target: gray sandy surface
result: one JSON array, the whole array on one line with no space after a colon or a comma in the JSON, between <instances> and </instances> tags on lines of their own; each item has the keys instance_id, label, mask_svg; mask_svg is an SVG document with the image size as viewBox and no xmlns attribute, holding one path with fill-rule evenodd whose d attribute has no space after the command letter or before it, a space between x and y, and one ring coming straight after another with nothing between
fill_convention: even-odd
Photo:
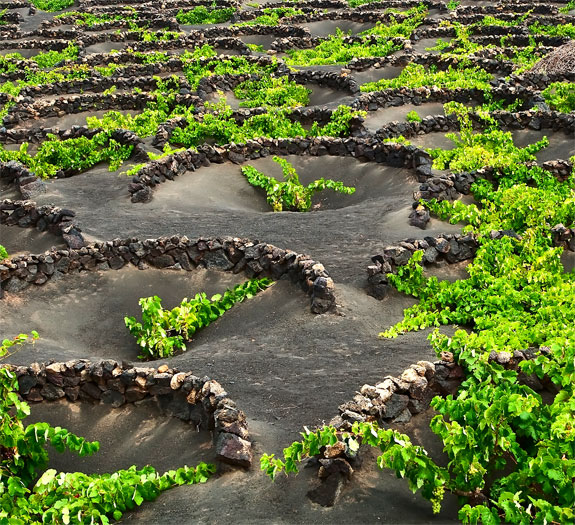
<instances>
[{"instance_id":1,"label":"gray sandy surface","mask_svg":"<svg viewBox=\"0 0 575 525\"><path fill-rule=\"evenodd\" d=\"M238 38L246 44L250 44L261 45L265 50L270 49L272 42L276 40L277 36L270 34L256 34L252 35L239 35Z\"/></svg>"},{"instance_id":2,"label":"gray sandy surface","mask_svg":"<svg viewBox=\"0 0 575 525\"><path fill-rule=\"evenodd\" d=\"M401 319L403 309L415 301L393 292L381 303L364 293L365 271L370 256L389 243L411 236L421 237L459 228L434 221L426 232L406 225L416 184L409 171L337 157L306 158L290 157L305 183L323 175L357 186L356 195L342 196L327 192L315 201L324 210L303 214L267 212L265 197L247 185L236 164L212 165L157 187L153 200L144 206L130 203L127 191L128 179L101 166L75 177L49 182L47 192L36 200L74 208L80 225L90 240L132 236L148 238L179 233L190 237L228 235L255 238L308 254L324 263L336 281L339 315L316 316L309 312L309 298L296 285L282 280L261 295L236 307L197 336L186 352L166 361L171 366L218 379L246 413L256 448L256 465L261 452L278 453L297 437L304 425L317 426L337 414L337 406L350 398L365 383L375 383L388 374L397 374L415 361L434 358L424 331L393 340L378 339L377 333ZM38 329L42 339L11 357L11 362L25 364L35 361L108 358L136 362L137 347L123 324L123 316L139 314L138 298L158 294L168 308L198 291L219 292L239 281L242 277L205 271L191 272L130 269L73 275L5 299L2 317L2 335ZM326 510L304 497L316 480L311 468L298 476L271 482L255 467L249 472L229 472L203 486L182 487L162 494L158 501L126 517L125 522L154 523L219 523L231 519L239 523L330 523L337 519L347 523L448 523L457 515L452 501L440 518L433 517L429 504L411 492L389 472L378 472L373 457L357 474L334 508ZM101 469L114 470L124 453L122 446L110 445L99 454ZM70 428L80 420L63 411L54 412L54 422ZM279 177L279 167L268 158L253 162L257 168ZM143 461L153 463L164 454L137 446ZM62 459L61 468L76 469L78 464L74 458ZM98 426L106 440L106 426ZM157 427L166 423L158 416Z\"/></svg>"},{"instance_id":3,"label":"gray sandy surface","mask_svg":"<svg viewBox=\"0 0 575 525\"><path fill-rule=\"evenodd\" d=\"M376 25L372 23L362 23L349 20L323 20L321 21L312 22L304 24L298 24L299 26L307 28L313 37L325 37L336 33L337 29L341 30L342 32L354 35L372 28Z\"/></svg>"},{"instance_id":4,"label":"gray sandy surface","mask_svg":"<svg viewBox=\"0 0 575 525\"><path fill-rule=\"evenodd\" d=\"M256 468L262 452L279 454L306 425L312 427L331 420L341 402L351 399L364 383L375 383L421 359L434 359L425 331L390 340L379 339L376 334L402 319L402 311L415 301L393 291L381 302L365 294L366 269L372 255L400 240L460 231L460 227L432 220L425 231L407 225L416 183L411 171L337 157L291 157L304 185L320 176L339 180L358 189L351 197L327 191L314 199L315 210L306 214L270 212L264 196L246 183L239 166L229 163L201 168L158 186L148 204L131 204L128 191L129 178L121 174L133 165L129 162L111 174L103 164L77 176L47 182L47 192L35 198L39 205L51 204L75 210L77 222L89 241L128 237L151 238L167 235L246 237L308 254L324 264L336 283L338 314L314 315L309 310L310 299L294 284L284 279L251 300L237 306L197 335L185 352L144 366L166 365L218 380L246 413L256 451L254 467L249 471L222 471L206 485L181 487L162 494L158 500L124 517L123 523L165 524L210 523L337 523L440 524L457 522L457 502L447 497L442 514L433 517L430 504L408 490L406 482L375 466L375 452L365 451L363 465L345 488L337 505L329 510L311 502L305 493L317 483L316 470L304 467L298 477L281 477L273 484ZM243 276L201 270L193 272L127 268L114 271L70 275L16 295L8 294L0 306L0 338L37 329L42 339L14 354L9 361L22 365L36 361L109 358L137 364L138 348L124 325L124 316L139 314L139 298L158 294L167 308L198 292L217 293L244 280ZM54 456L51 467L69 471L104 472L133 465L153 464L159 471L214 458L210 434L161 414L152 403L115 409L101 406L59 403L33 406L30 422L45 420L101 442L103 450L92 458L79 459L70 455ZM1 227L0 236L7 249L39 252L62 241L57 237L30 229ZM514 131L519 146L548 134L552 145L537 159L566 158L575 153L572 139L548 132ZM442 463L441 445L428 428L431 410L398 428L426 447L432 456ZM368 116L370 130L393 120L402 120L412 108L422 116L442 113L441 103L383 109ZM402 67L388 67L351 73L359 83L399 76ZM370 26L343 20L306 24L318 36L336 27L357 32ZM347 94L314 85L311 104L341 104ZM442 132L409 139L422 147L452 147ZM430 270L440 279L465 278L467 263ZM36 122L31 125L57 125L62 128L82 122L85 113ZM41 12L25 17L21 30L30 31L54 15ZM268 158L253 161L254 167L280 178L280 168ZM124 42L106 42L87 47L88 54L125 48ZM275 35L240 36L243 41L270 47ZM424 39L413 44L416 53L434 45L437 39ZM567 271L575 266L574 254L562 255ZM14 198L13 188L1 184L2 197ZM317 70L340 71L342 66L313 67Z\"/></svg>"},{"instance_id":5,"label":"gray sandy surface","mask_svg":"<svg viewBox=\"0 0 575 525\"><path fill-rule=\"evenodd\" d=\"M528 130L517 130L513 131L514 143L519 147L524 147L539 141L544 137L549 138L549 145L543 149L536 153L537 161L542 162L558 159L569 160L570 157L575 155L575 138L560 132L555 132L545 129L540 131Z\"/></svg>"},{"instance_id":6,"label":"gray sandy surface","mask_svg":"<svg viewBox=\"0 0 575 525\"><path fill-rule=\"evenodd\" d=\"M9 226L1 224L0 227L0 242L7 250L11 257L23 253L32 253L36 254L41 253L52 248L63 249L66 245L62 238L50 232L41 232L33 228L21 228L17 226Z\"/></svg>"},{"instance_id":7,"label":"gray sandy surface","mask_svg":"<svg viewBox=\"0 0 575 525\"><path fill-rule=\"evenodd\" d=\"M390 122L395 121L405 122L407 114L414 110L421 118L428 116L444 115L443 104L439 103L427 103L419 105L407 104L401 106L384 108L373 112L369 112L364 123L365 127L370 131L374 132Z\"/></svg>"},{"instance_id":8,"label":"gray sandy surface","mask_svg":"<svg viewBox=\"0 0 575 525\"><path fill-rule=\"evenodd\" d=\"M389 80L398 77L403 69L403 66L387 66L382 68L370 68L363 71L353 71L352 74L353 78L360 84L377 81L383 79Z\"/></svg>"},{"instance_id":9,"label":"gray sandy surface","mask_svg":"<svg viewBox=\"0 0 575 525\"><path fill-rule=\"evenodd\" d=\"M31 414L26 422L31 423L44 421L54 425L60 425L90 441L99 441L100 451L91 456L81 457L69 452L51 454L49 467L62 471L68 471L72 468L80 472L101 474L121 469L126 469L133 465L142 468L150 463L159 473L186 465L195 465L201 461L214 462L214 450L212 446L210 432L206 430L197 431L195 427L176 418L163 417L155 403L150 400L138 406L126 406L112 410L104 405L95 405L87 403L71 403L64 401L31 405ZM106 454L106 451L114 451L113 455Z\"/></svg>"},{"instance_id":10,"label":"gray sandy surface","mask_svg":"<svg viewBox=\"0 0 575 525\"><path fill-rule=\"evenodd\" d=\"M412 44L412 49L414 53L424 53L439 54L440 52L435 50L431 51L429 49L434 47L437 45L437 41L442 39L440 38L424 38L413 43Z\"/></svg>"}]
</instances>

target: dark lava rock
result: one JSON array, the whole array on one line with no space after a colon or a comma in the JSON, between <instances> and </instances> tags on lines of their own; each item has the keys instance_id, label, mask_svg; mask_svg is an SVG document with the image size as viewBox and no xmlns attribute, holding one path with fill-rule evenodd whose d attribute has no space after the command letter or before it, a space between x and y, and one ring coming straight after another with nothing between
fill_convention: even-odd
<instances>
[{"instance_id":1,"label":"dark lava rock","mask_svg":"<svg viewBox=\"0 0 575 525\"><path fill-rule=\"evenodd\" d=\"M125 399L123 394L117 391L112 390L108 390L102 393L101 399L103 403L108 404L115 408L117 408L121 406L125 403Z\"/></svg>"},{"instance_id":2,"label":"dark lava rock","mask_svg":"<svg viewBox=\"0 0 575 525\"><path fill-rule=\"evenodd\" d=\"M419 206L410 213L409 218L409 224L413 226L417 227L421 229L425 229L430 220L430 214L428 210L420 206Z\"/></svg>"},{"instance_id":3,"label":"dark lava rock","mask_svg":"<svg viewBox=\"0 0 575 525\"><path fill-rule=\"evenodd\" d=\"M387 418L395 418L401 414L407 407L409 402L409 398L407 395L397 394L393 394L389 401L386 402L384 417Z\"/></svg>"},{"instance_id":4,"label":"dark lava rock","mask_svg":"<svg viewBox=\"0 0 575 525\"><path fill-rule=\"evenodd\" d=\"M223 462L248 468L250 467L253 460L253 455L251 445L251 443L233 434L225 433L220 433L217 439L216 446L216 458Z\"/></svg>"},{"instance_id":5,"label":"dark lava rock","mask_svg":"<svg viewBox=\"0 0 575 525\"><path fill-rule=\"evenodd\" d=\"M45 384L40 393L45 400L52 401L59 399L65 396L64 390L57 386L50 383Z\"/></svg>"}]
</instances>

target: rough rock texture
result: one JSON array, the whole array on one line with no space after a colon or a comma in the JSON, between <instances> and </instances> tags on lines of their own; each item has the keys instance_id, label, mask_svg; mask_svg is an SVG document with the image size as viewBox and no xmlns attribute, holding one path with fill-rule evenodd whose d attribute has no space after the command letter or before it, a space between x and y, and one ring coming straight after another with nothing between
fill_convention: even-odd
<instances>
[{"instance_id":1,"label":"rough rock texture","mask_svg":"<svg viewBox=\"0 0 575 525\"><path fill-rule=\"evenodd\" d=\"M49 231L53 233L61 235L70 248L75 249L80 249L85 245L85 241L81 233L81 229L73 222L75 215L74 211L53 206L36 206L36 203L31 201L14 201L7 199L0 201L0 224L13 225L23 227L34 227L41 231Z\"/></svg>"},{"instance_id":2,"label":"rough rock texture","mask_svg":"<svg viewBox=\"0 0 575 525\"><path fill-rule=\"evenodd\" d=\"M129 264L139 267L146 265L161 268L190 271L198 267L246 273L250 278L268 276L276 280L285 276L301 284L303 290L312 296L311 308L314 313L325 313L335 308L335 298L333 281L322 264L305 255L281 249L269 244L235 238L198 239L193 241L183 235L140 241L134 238L104 242L70 250L56 250L44 255L23 255L4 262L0 267L0 288L14 293L32 284L40 285L55 277L74 272L119 269Z\"/></svg>"},{"instance_id":3,"label":"rough rock texture","mask_svg":"<svg viewBox=\"0 0 575 525\"><path fill-rule=\"evenodd\" d=\"M85 360L77 360L64 363L39 364L34 363L27 367L6 365L15 372L18 379L19 392L23 399L31 402L54 401L65 397L72 402L78 400L94 403L101 403L116 407L150 398L154 399L164 413L194 424L190 431L198 427L213 429L217 459L230 464L243 467L251 466L253 455L245 414L239 410L219 383L206 377L200 378L190 373L180 372L165 365L158 368L129 367L112 360L91 363Z\"/></svg>"}]
</instances>

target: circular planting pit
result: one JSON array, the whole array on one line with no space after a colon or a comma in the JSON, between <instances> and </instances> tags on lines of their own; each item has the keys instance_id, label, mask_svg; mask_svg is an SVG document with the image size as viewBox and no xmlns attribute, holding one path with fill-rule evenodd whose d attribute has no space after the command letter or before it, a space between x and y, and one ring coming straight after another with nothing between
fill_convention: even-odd
<instances>
[{"instance_id":1,"label":"circular planting pit","mask_svg":"<svg viewBox=\"0 0 575 525\"><path fill-rule=\"evenodd\" d=\"M398 77L403 69L403 66L386 66L382 68L370 68L363 71L353 71L352 75L359 85L370 82L375 82L382 79L389 80Z\"/></svg>"},{"instance_id":2,"label":"circular planting pit","mask_svg":"<svg viewBox=\"0 0 575 525\"><path fill-rule=\"evenodd\" d=\"M429 50L437 45L438 38L423 38L411 43L411 49L413 53L421 54L422 53L439 54L439 51L435 50ZM448 39L443 38L444 41Z\"/></svg>"},{"instance_id":3,"label":"circular planting pit","mask_svg":"<svg viewBox=\"0 0 575 525\"><path fill-rule=\"evenodd\" d=\"M312 199L312 213L358 206L368 202L372 206L377 206L402 203L404 206L410 203L412 194L417 188L417 183L411 170L361 162L349 157L336 157L332 156L312 157L288 155L282 157L293 165L297 172L301 183L305 186L321 177L333 179L355 188L355 192L350 195L343 195L328 189L314 195ZM226 163L212 166L183 174L172 182L161 184L155 192L152 201L144 206L144 212L186 214L198 214L205 210L223 212L248 214L259 213L272 213L272 208L266 201L265 192L250 185L241 171L241 166ZM281 182L284 180L281 167L270 157L245 163Z\"/></svg>"},{"instance_id":4,"label":"circular planting pit","mask_svg":"<svg viewBox=\"0 0 575 525\"><path fill-rule=\"evenodd\" d=\"M362 23L350 20L341 19L343 20L322 20L314 22L309 22L305 24L301 24L300 27L307 28L313 37L325 37L336 33L338 29L344 33L354 35L373 28L376 25L372 23Z\"/></svg>"},{"instance_id":5,"label":"circular planting pit","mask_svg":"<svg viewBox=\"0 0 575 525\"><path fill-rule=\"evenodd\" d=\"M74 359L82 357L76 350L77 346L67 344L81 339L83 348L89 351L87 357L105 359L115 357L135 362L139 351L135 340L124 325L124 316L134 316L140 319L141 311L138 302L140 298L156 295L162 297L165 308L174 308L185 296L190 298L200 291L205 291L209 297L246 280L243 275L203 270L191 273L182 271L158 270L142 271L135 268L127 268L119 271L67 276L40 288L33 288L14 299L7 298L8 304L12 303L9 316L4 318L5 326L16 330L21 318L27 316L44 336L38 344L19 354L20 363L50 359ZM100 313L107 309L117 311L119 315L110 316L103 325L99 319ZM41 317L35 314L38 304L43 304ZM219 320L224 323L227 316ZM95 323L101 328L95 330ZM29 350L33 355L25 355ZM304 304L306 300L302 293Z\"/></svg>"},{"instance_id":6,"label":"circular planting pit","mask_svg":"<svg viewBox=\"0 0 575 525\"><path fill-rule=\"evenodd\" d=\"M67 130L75 126L86 126L86 118L91 117L101 118L107 113L114 109L100 110L84 111L77 113L71 113L60 116L49 117L36 119L24 120L18 123L13 129L30 129L57 128L61 130ZM142 112L138 110L113 110L125 115L130 115L134 116Z\"/></svg>"},{"instance_id":7,"label":"circular planting pit","mask_svg":"<svg viewBox=\"0 0 575 525\"><path fill-rule=\"evenodd\" d=\"M350 95L343 95L342 92L325 86L319 86L316 84L304 84L307 88L311 90L307 106L321 106L336 107L342 104L349 104L353 101L355 97Z\"/></svg>"},{"instance_id":8,"label":"circular planting pit","mask_svg":"<svg viewBox=\"0 0 575 525\"><path fill-rule=\"evenodd\" d=\"M410 143L420 148L426 149L427 148L441 148L446 150L454 148L454 142L445 135L447 134L440 132L432 132L430 133L417 135L409 138L408 139Z\"/></svg>"},{"instance_id":9,"label":"circular planting pit","mask_svg":"<svg viewBox=\"0 0 575 525\"><path fill-rule=\"evenodd\" d=\"M248 44L252 44L257 46L261 46L265 50L271 49L272 44L278 37L272 34L255 34L253 35L239 35L238 37L243 43Z\"/></svg>"},{"instance_id":10,"label":"circular planting pit","mask_svg":"<svg viewBox=\"0 0 575 525\"><path fill-rule=\"evenodd\" d=\"M85 48L85 53L89 55L90 54L109 53L113 51L124 50L130 43L119 41L113 41L111 42L102 42L90 45Z\"/></svg>"},{"instance_id":11,"label":"circular planting pit","mask_svg":"<svg viewBox=\"0 0 575 525\"><path fill-rule=\"evenodd\" d=\"M8 226L0 223L0 237L2 244L11 256L19 255L23 253L41 253L52 248L59 249L65 248L66 244L61 237L49 232L43 232L30 228L22 228L15 226Z\"/></svg>"},{"instance_id":12,"label":"circular planting pit","mask_svg":"<svg viewBox=\"0 0 575 525\"><path fill-rule=\"evenodd\" d=\"M49 467L65 472L78 471L89 474L94 473L102 474L120 469L126 469L133 465L142 468L151 463L160 472L178 468L183 464L194 465L202 461L213 461L215 456L211 436L207 428L198 431L195 425L164 415L159 409L156 402L151 399L137 405L127 405L112 409L106 404L97 405L82 402L74 403L63 400L52 402L31 404L30 423L45 421L54 426L62 426L92 441L99 441L102 450L111 451L105 455L98 453L92 456L80 458L70 453L58 454L52 457Z\"/></svg>"},{"instance_id":13,"label":"circular planting pit","mask_svg":"<svg viewBox=\"0 0 575 525\"><path fill-rule=\"evenodd\" d=\"M13 48L11 49L10 48L6 49L0 49L0 56L5 56L10 54L17 53L21 55L25 59L31 58L39 54L43 50L39 49Z\"/></svg>"},{"instance_id":14,"label":"circular planting pit","mask_svg":"<svg viewBox=\"0 0 575 525\"><path fill-rule=\"evenodd\" d=\"M555 132L551 130L542 130L538 131L532 130L514 130L513 135L514 143L519 147L524 147L539 141L545 137L549 140L549 145L544 148L535 154L539 162L544 162L559 159L567 160L575 155L575 140L573 136L562 132Z\"/></svg>"},{"instance_id":15,"label":"circular planting pit","mask_svg":"<svg viewBox=\"0 0 575 525\"><path fill-rule=\"evenodd\" d=\"M368 131L375 132L389 122L396 121L402 122L407 120L406 118L409 113L414 112L421 118L434 115L444 115L443 103L436 103L426 103L419 105L411 104L407 104L400 106L382 108L374 112L369 112L365 120L364 125ZM413 143L416 141L409 140Z\"/></svg>"}]
</instances>

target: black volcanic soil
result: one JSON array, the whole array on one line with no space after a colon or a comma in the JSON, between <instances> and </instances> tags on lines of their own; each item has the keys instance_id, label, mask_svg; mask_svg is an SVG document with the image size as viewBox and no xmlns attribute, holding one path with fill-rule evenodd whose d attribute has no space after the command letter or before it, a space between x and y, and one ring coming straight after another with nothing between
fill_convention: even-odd
<instances>
[{"instance_id":1,"label":"black volcanic soil","mask_svg":"<svg viewBox=\"0 0 575 525\"><path fill-rule=\"evenodd\" d=\"M180 487L164 493L155 501L124 517L122 523L166 524L221 523L258 524L340 523L435 524L457 523L457 503L447 496L442 514L433 517L430 504L410 492L405 481L375 467L375 452L366 452L363 469L357 471L334 508L323 508L307 499L306 492L317 483L314 469L303 469L298 477L281 477L273 484L257 469L261 453L280 453L302 430L331 420L339 404L352 398L364 383L376 383L389 374L399 374L413 362L435 358L427 340L428 330L391 340L379 339L377 333L402 319L402 311L415 300L392 291L382 302L365 294L366 266L383 247L403 240L460 231L460 227L432 220L425 231L409 226L407 221L417 184L411 171L339 157L290 157L305 184L319 177L333 178L358 188L351 197L327 191L314 199L316 209L309 213L272 213L263 195L246 183L239 166L229 163L201 168L158 186L149 204L131 204L128 191L130 161L113 173L104 164L73 177L47 182L47 192L34 198L39 205L51 204L72 209L88 241L130 237L151 238L167 235L246 237L308 254L325 265L335 282L339 312L320 316L310 313L310 299L294 284L284 279L255 298L237 306L196 336L183 354L142 366L165 364L218 380L247 415L255 448L255 462L251 471L224 471L205 485ZM168 308L202 290L212 295L243 280L243 276L204 270L193 272L126 268L114 271L70 275L16 295L7 293L0 314L0 338L37 329L42 339L9 357L11 363L28 364L34 361L111 358L137 364L138 347L124 326L124 315L139 315L138 298L157 294ZM214 459L210 435L161 414L149 403L119 409L63 402L33 406L29 422L45 420L101 442L102 450L93 458L79 459L71 455L55 456L50 466L67 471L105 472L133 465L151 464L162 470ZM34 230L1 226L0 241L11 253L44 251L51 246L63 247L61 238ZM548 131L519 130L513 133L519 146L549 136L551 144L537 159L566 158L575 153L572 138ZM372 131L415 110L421 116L443 114L441 103L383 109L369 114L365 124ZM400 428L442 462L441 445L429 429L430 410ZM306 23L314 37L340 29L356 33L372 26L344 20ZM335 105L351 100L347 93L313 85L310 105ZM57 126L63 129L81 123L93 111L22 123L29 127ZM402 67L385 67L350 73L360 84L400 75ZM452 147L442 132L409 138L413 144L423 147ZM54 14L39 11L31 17L24 8L18 10L25 18L20 31L34 31ZM452 280L466 277L466 263L429 271L440 278ZM128 47L129 43L108 41L86 47L87 55ZM280 169L270 158L254 160L254 167L280 178ZM276 35L248 35L239 39L269 49ZM423 52L437 41L436 37L413 42L412 51ZM13 187L1 182L2 198L18 198ZM566 271L575 268L575 254L562 255ZM343 66L317 66L310 69L340 72ZM462 0L462 5L492 4L486 1ZM239 103L230 92L225 94L235 107ZM199 27L181 26L186 33ZM17 50L30 55L40 50ZM450 14L436 11L434 18Z\"/></svg>"}]
</instances>

